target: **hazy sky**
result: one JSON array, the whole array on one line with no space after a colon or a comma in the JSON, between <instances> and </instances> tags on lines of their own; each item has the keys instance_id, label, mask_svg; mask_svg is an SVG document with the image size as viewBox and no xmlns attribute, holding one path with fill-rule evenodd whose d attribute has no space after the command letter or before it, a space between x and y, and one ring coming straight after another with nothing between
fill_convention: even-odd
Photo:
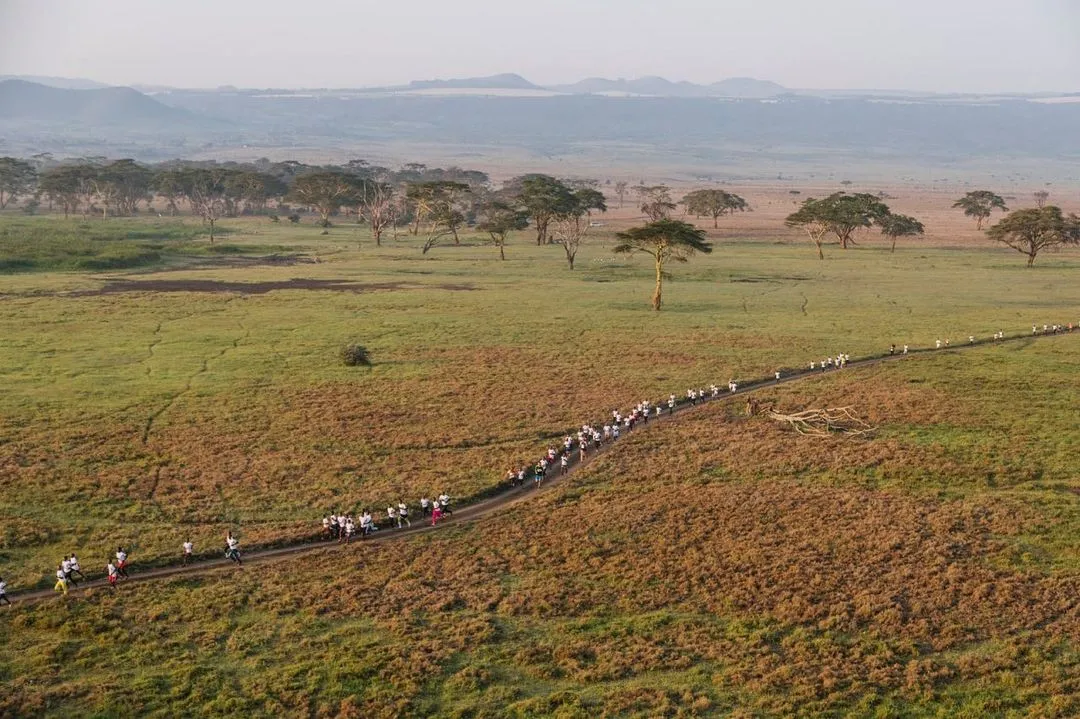
<instances>
[{"instance_id":1,"label":"hazy sky","mask_svg":"<svg viewBox=\"0 0 1080 719\"><path fill-rule=\"evenodd\" d=\"M571 82L587 76L634 77L650 74L705 83L737 75L769 79L793 88L869 88L947 91L1080 91L1080 0L607 0L127 0L0 0L0 73L84 77L116 84L161 84L189 87L336 87L396 84L411 80L517 72L537 83Z\"/></svg>"}]
</instances>

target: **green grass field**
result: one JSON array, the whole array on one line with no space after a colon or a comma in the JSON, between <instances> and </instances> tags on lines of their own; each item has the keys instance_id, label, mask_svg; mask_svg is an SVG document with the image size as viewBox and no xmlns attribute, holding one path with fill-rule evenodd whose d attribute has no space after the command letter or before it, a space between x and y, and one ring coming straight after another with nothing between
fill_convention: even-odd
<instances>
[{"instance_id":1,"label":"green grass field","mask_svg":"<svg viewBox=\"0 0 1080 719\"><path fill-rule=\"evenodd\" d=\"M496 520L348 556L327 555L263 568L125 588L123 594L0 612L0 714L408 716L1071 716L1080 711L1078 491L1080 332L1066 337L919 358L771 390L767 400L785 407L852 405L881 428L870 441L811 440L719 405L631 439L567 485ZM421 256L417 239L402 236L378 248L354 225L321 231L246 219L226 224L245 261L179 255L136 271L84 272L63 264L0 275L0 570L13 591L46 582L62 553L75 551L94 572L118 543L132 545L135 563L166 561L189 536L199 549L216 548L229 528L249 547L303 537L331 510L374 508L444 490L461 499L481 493L579 422L693 386L764 376L844 351L857 358L909 342L913 348L1080 319L1080 253L1046 256L1033 270L999 248L835 249L823 263L806 244L720 237L713 253L672 269L662 313L650 311L652 267L611 253L611 235L594 237L569 272L558 247L536 247L526 232L513 239L505 262L476 236ZM0 254L53 219L1 220ZM158 220L129 223L195 247L197 225L156 227ZM373 368L345 368L337 351L351 341L371 349Z\"/></svg>"}]
</instances>

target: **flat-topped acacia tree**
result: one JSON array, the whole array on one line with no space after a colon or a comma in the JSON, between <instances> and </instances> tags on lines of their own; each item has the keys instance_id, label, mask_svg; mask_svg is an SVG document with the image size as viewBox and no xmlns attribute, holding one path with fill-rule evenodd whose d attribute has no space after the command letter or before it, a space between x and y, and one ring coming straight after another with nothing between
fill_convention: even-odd
<instances>
[{"instance_id":1,"label":"flat-topped acacia tree","mask_svg":"<svg viewBox=\"0 0 1080 719\"><path fill-rule=\"evenodd\" d=\"M954 208L963 209L965 215L976 219L978 230L982 230L983 225L995 209L997 209L1007 213L1008 209L1002 197L988 190L979 190L969 192L953 204Z\"/></svg>"},{"instance_id":2,"label":"flat-topped acacia tree","mask_svg":"<svg viewBox=\"0 0 1080 719\"><path fill-rule=\"evenodd\" d=\"M617 234L620 244L613 249L617 253L642 253L650 255L654 259L656 275L656 284L652 299L653 310L660 311L662 304L662 286L665 264L670 261L685 262L696 252L711 253L712 245L708 242L704 231L686 222L664 218Z\"/></svg>"},{"instance_id":3,"label":"flat-topped acacia tree","mask_svg":"<svg viewBox=\"0 0 1080 719\"><path fill-rule=\"evenodd\" d=\"M805 230L817 247L819 259L823 259L822 242L826 234L834 234L840 242L840 246L845 249L854 244L853 236L857 230L869 228L876 224L880 225L891 214L888 206L875 196L866 193L850 194L840 192L821 199L810 198L805 200L798 211L788 216L785 222L789 227L798 227Z\"/></svg>"},{"instance_id":4,"label":"flat-topped acacia tree","mask_svg":"<svg viewBox=\"0 0 1080 719\"><path fill-rule=\"evenodd\" d=\"M879 222L882 235L891 240L891 252L895 252L897 239L901 237L911 237L920 236L925 233L925 227L920 221L907 215L890 214L882 218Z\"/></svg>"},{"instance_id":5,"label":"flat-topped acacia tree","mask_svg":"<svg viewBox=\"0 0 1080 719\"><path fill-rule=\"evenodd\" d=\"M1080 244L1080 218L1075 213L1065 216L1058 206L1049 205L1041 208L1032 208L1015 211L987 230L990 239L1001 243L1027 256L1027 266L1032 267L1038 253L1042 250L1069 244Z\"/></svg>"}]
</instances>

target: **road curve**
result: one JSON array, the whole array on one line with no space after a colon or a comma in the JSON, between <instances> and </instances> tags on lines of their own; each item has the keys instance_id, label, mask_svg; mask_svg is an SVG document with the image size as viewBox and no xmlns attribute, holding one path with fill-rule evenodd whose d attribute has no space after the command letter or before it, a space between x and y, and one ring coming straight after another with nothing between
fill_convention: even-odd
<instances>
[{"instance_id":1,"label":"road curve","mask_svg":"<svg viewBox=\"0 0 1080 719\"><path fill-rule=\"evenodd\" d=\"M751 393L783 384L830 375L837 371L846 372L859 367L867 367L890 361L899 361L920 356L953 352L982 347L1057 337L1071 334L1071 330L1053 334L1028 334L1012 335L996 341L986 340L938 349L913 350L906 354L875 356L853 360L843 369L789 371L778 380L771 378L754 380L743 384L734 392L722 392L716 399L706 398L703 404L727 401ZM384 529L365 539L357 539L347 545L329 541L308 541L280 547L253 551L244 555L244 565L257 564L314 552L362 551L363 547L439 530L420 518L412 527L400 530ZM532 488L528 479L523 487L508 488L487 499L457 509L450 519L443 520L439 527L448 522L455 525L478 520L504 507L561 484L581 467L590 463L596 456L609 452L615 442L609 441L600 448L589 453L584 461L579 460L577 453L571 452L568 470L565 475L556 476L554 471L540 488ZM130 578L121 581L121 586L134 582L142 582L178 576L197 575L229 567L233 564L230 560L220 558L190 562L187 566L175 565L153 568L142 571L129 567ZM9 594L13 605L29 604L60 597L51 589L39 589ZM699 407L679 398L674 412L666 413L638 426L634 433L646 430L655 423L668 421L673 415L679 415ZM107 587L107 580L103 577L80 583L78 588L69 590L69 596L82 596L93 590Z\"/></svg>"}]
</instances>

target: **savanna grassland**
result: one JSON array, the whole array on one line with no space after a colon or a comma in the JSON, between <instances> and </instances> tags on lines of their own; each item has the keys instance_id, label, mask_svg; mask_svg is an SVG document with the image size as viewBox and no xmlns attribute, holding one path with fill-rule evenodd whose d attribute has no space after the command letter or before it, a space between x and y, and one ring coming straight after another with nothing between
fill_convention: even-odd
<instances>
[{"instance_id":1,"label":"savanna grassland","mask_svg":"<svg viewBox=\"0 0 1080 719\"><path fill-rule=\"evenodd\" d=\"M712 405L628 438L562 486L494 518L420 538L158 583L0 612L0 714L407 716L905 716L1070 716L1080 712L1078 514L1078 334L917 358L776 388L761 399L786 408L850 405L881 428L871 440L807 439L763 418L745 419L734 405ZM0 567L14 590L40 583L63 552L75 551L95 572L116 543L131 544L136 563L168 560L189 535L200 549L218 547L227 528L239 532L247 547L310 536L322 514L445 490L461 499L489 490L505 472L584 419L701 384L761 376L835 354L878 355L892 343L920 346L1080 318L1077 252L1048 255L1029 271L1014 253L965 241L925 242L890 253L872 241L822 260L794 233L719 231L714 252L673 268L662 313L649 311L652 266L611 253L619 216L597 232L570 272L558 247L536 247L528 233L516 235L505 262L476 235L421 256L416 239L402 236L377 249L361 229L276 226L256 220L227 223L238 257L169 256L124 274L50 270L0 275ZM371 349L373 368L345 368L337 350L353 340Z\"/></svg>"}]
</instances>

